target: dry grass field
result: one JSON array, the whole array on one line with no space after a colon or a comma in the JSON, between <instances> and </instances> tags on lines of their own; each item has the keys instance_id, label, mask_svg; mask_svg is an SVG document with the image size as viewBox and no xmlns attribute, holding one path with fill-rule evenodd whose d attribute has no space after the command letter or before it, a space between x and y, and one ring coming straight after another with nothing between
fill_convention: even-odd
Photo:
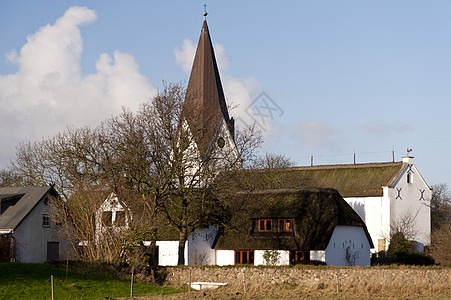
<instances>
[{"instance_id":1,"label":"dry grass field","mask_svg":"<svg viewBox=\"0 0 451 300\"><path fill-rule=\"evenodd\" d=\"M148 300L163 299L161 300L178 299L219 299L217 300L234 299L238 300L253 299L263 300L270 299L357 299L443 299L451 299L451 295L447 294L423 292L419 293L397 291L382 294L377 292L372 293L364 292L341 292L339 293L328 290L310 290L297 287L273 287L257 290L252 290L245 292L236 290L229 287L222 287L216 290L211 290L191 291L175 295L157 296L137 298L132 299ZM405 285L407 289L408 284Z\"/></svg>"},{"instance_id":2,"label":"dry grass field","mask_svg":"<svg viewBox=\"0 0 451 300\"><path fill-rule=\"evenodd\" d=\"M451 282L447 283L431 283L428 287L413 283L413 280L405 280L402 285L393 282L383 281L378 283L370 284L364 282L338 286L339 293L335 284L328 284L320 283L315 286L299 285L285 282L281 284L273 284L263 288L255 286L248 288L245 292L242 287L232 286L221 287L215 290L204 290L198 291L192 290L181 294L162 296L156 295L151 297L137 298L142 300L151 299L216 299L220 300L225 299L256 299L260 300L269 299L451 299Z\"/></svg>"}]
</instances>

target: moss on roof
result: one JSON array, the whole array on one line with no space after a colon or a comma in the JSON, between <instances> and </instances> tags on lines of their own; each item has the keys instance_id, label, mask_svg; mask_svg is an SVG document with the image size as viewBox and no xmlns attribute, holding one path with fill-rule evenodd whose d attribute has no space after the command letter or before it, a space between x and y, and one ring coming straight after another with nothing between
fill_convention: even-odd
<instances>
[{"instance_id":1,"label":"moss on roof","mask_svg":"<svg viewBox=\"0 0 451 300\"><path fill-rule=\"evenodd\" d=\"M262 170L247 170L228 174L242 188L254 189L303 188L334 188L344 197L375 197L383 195L383 186L392 186L406 166L401 162L393 163L375 163L369 164L337 165L306 167L297 167L280 169Z\"/></svg>"},{"instance_id":2,"label":"moss on roof","mask_svg":"<svg viewBox=\"0 0 451 300\"><path fill-rule=\"evenodd\" d=\"M240 206L233 208L237 211L215 246L215 249L244 250L325 250L336 226L359 226L363 227L371 244L371 239L364 223L361 219L335 189L277 189L275 190L265 190L237 193L234 199L231 199L231 203ZM271 233L267 235L255 234L252 227L252 221L259 218L292 218L294 222L293 232L289 234Z\"/></svg>"}]
</instances>

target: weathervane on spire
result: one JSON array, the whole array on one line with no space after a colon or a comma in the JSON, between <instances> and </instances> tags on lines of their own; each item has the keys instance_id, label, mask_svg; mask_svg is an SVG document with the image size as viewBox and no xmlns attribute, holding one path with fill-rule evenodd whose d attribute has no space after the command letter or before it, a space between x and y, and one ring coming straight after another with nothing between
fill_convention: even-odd
<instances>
[{"instance_id":1,"label":"weathervane on spire","mask_svg":"<svg viewBox=\"0 0 451 300\"><path fill-rule=\"evenodd\" d=\"M203 6L204 6L204 13L203 11L204 20L206 20L207 13L206 9L207 5L205 2Z\"/></svg>"}]
</instances>

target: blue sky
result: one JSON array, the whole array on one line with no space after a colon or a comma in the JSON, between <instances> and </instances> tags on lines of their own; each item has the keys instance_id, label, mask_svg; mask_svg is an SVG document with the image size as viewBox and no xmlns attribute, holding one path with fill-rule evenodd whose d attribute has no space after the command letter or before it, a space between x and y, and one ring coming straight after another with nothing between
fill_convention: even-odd
<instances>
[{"instance_id":1,"label":"blue sky","mask_svg":"<svg viewBox=\"0 0 451 300\"><path fill-rule=\"evenodd\" d=\"M235 107L231 112L241 124L257 120L265 133L264 151L282 153L295 160L298 165L308 165L313 154L315 164L352 163L354 151L358 162L391 161L393 149L398 162L410 147L414 161L428 184L451 183L451 165L446 157L450 148L451 70L451 1L296 1L276 2L248 1L209 1L207 20L217 56L228 104ZM67 126L94 126L107 117L120 111L123 105L135 110L140 103L153 96L164 80L172 82L187 81L202 22L203 1L1 1L0 6L0 143L0 168L4 168L14 156L14 147L20 142L50 137ZM274 110L268 112L266 104Z\"/></svg>"}]
</instances>

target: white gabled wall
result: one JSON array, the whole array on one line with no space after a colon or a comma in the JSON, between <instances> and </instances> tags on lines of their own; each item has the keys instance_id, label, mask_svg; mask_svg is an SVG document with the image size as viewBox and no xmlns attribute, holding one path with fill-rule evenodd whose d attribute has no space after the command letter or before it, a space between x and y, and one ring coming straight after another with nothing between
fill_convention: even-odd
<instances>
[{"instance_id":1,"label":"white gabled wall","mask_svg":"<svg viewBox=\"0 0 451 300\"><path fill-rule=\"evenodd\" d=\"M111 212L111 222L112 226L115 230L116 233L118 233L125 229L128 229L129 225L129 209L120 203L118 198L115 193L111 193L105 200L96 212L96 218L95 222L96 230L96 241L98 241L101 237L102 232L104 232L102 221L102 214L105 212ZM123 212L121 211L125 212L125 226L117 226L115 225L118 212Z\"/></svg>"},{"instance_id":2,"label":"white gabled wall","mask_svg":"<svg viewBox=\"0 0 451 300\"><path fill-rule=\"evenodd\" d=\"M414 220L412 225L415 232L414 236L410 238L418 242L418 250L423 250L424 245L429 244L431 231L430 222L430 201L432 197L432 192L416 168L413 164L409 164L405 168L403 172L393 187L388 189L388 194L391 200L391 223L394 224L410 215ZM410 176L410 182L408 182L408 176Z\"/></svg>"},{"instance_id":3,"label":"white gabled wall","mask_svg":"<svg viewBox=\"0 0 451 300\"><path fill-rule=\"evenodd\" d=\"M65 236L52 220L50 222L50 227L42 227L43 214L49 214L51 209L51 208L44 203L44 196L25 218L18 227L14 230L13 234L16 239L16 244L17 248L16 253L16 261L26 263L41 263L47 261L47 242L59 242L59 259L65 259L72 254L70 243Z\"/></svg>"},{"instance_id":4,"label":"white gabled wall","mask_svg":"<svg viewBox=\"0 0 451 300\"><path fill-rule=\"evenodd\" d=\"M212 265L216 264L216 260L215 251L212 247L218 231L218 228L215 226L211 226L206 228L199 228L194 230L194 232L189 235L187 240L188 260L188 265Z\"/></svg>"},{"instance_id":5,"label":"white gabled wall","mask_svg":"<svg viewBox=\"0 0 451 300\"><path fill-rule=\"evenodd\" d=\"M358 226L336 226L325 252L325 261L327 265L342 266L352 265L359 266L370 266L370 244L363 228ZM351 258L354 257L355 261L346 259L346 251L350 254ZM352 262L354 264L348 264Z\"/></svg>"}]
</instances>

